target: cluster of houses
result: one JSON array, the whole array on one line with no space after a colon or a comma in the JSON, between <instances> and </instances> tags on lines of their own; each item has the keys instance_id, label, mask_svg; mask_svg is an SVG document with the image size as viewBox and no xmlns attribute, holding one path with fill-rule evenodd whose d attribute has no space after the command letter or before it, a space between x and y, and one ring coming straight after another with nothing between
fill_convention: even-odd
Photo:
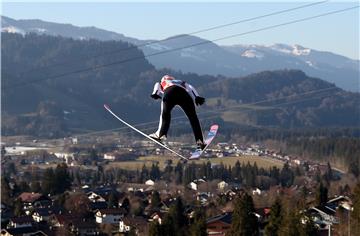
<instances>
[{"instance_id":1,"label":"cluster of houses","mask_svg":"<svg viewBox=\"0 0 360 236\"><path fill-rule=\"evenodd\" d=\"M147 232L147 220L142 217L130 216L126 210L122 207L113 208L109 208L107 202L109 194L113 189L107 188L103 188L92 191L85 192L89 203L88 206L90 215L85 215L69 211L62 207L56 206L51 198L43 194L26 192L21 194L18 198L22 204L23 215L10 217L6 226L1 231L1 235L7 236L14 235L98 235L103 233L102 228L107 225L110 226L110 233L119 234L129 232L133 227L139 236Z\"/></svg>"},{"instance_id":2,"label":"cluster of houses","mask_svg":"<svg viewBox=\"0 0 360 236\"><path fill-rule=\"evenodd\" d=\"M175 195L184 193L184 189L170 190L166 183L156 182L150 179L143 184L133 184L127 183L122 192L113 186L107 186L94 189L85 186L81 189L76 190L77 193L81 192L86 197L88 212L85 216L75 211L72 212L56 205L51 197L38 193L25 192L16 197L21 203L23 215L17 216L6 214L8 209L3 203L1 207L2 223L6 222L6 226L2 227L1 234L5 236L16 235L60 235L64 234L87 235L99 235L103 234L122 235L132 231L139 235L147 235L150 222L157 221L160 225L163 221L165 214L169 211L170 207L176 200ZM223 181L209 183L201 178L193 181L186 187L203 207L210 207L209 203L221 198L230 203L236 196L242 192L241 186ZM325 205L311 207L305 210L307 217L311 217L319 229L325 231L330 231L332 226L340 223L339 209L349 213L352 209L351 200L345 196L339 196L329 200ZM232 215L231 208L223 207L221 213L207 219L206 223L208 235L225 235L231 225ZM126 198L137 199L148 203L141 214L133 215L120 201L116 207L109 207L109 198L112 193L119 200ZM269 218L270 212L270 207L257 208L254 213L257 217L262 233ZM151 204L151 197L155 188L161 195L161 202L154 208ZM191 219L196 206L186 205L185 213ZM263 194L260 189L255 188L252 192L253 196ZM80 199L72 204L80 204L85 199Z\"/></svg>"}]
</instances>

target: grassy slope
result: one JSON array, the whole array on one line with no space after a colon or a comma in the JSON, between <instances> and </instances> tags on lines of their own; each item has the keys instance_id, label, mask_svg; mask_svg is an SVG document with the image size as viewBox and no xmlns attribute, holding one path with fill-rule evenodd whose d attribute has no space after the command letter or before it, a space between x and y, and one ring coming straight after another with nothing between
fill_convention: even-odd
<instances>
[{"instance_id":1,"label":"grassy slope","mask_svg":"<svg viewBox=\"0 0 360 236\"><path fill-rule=\"evenodd\" d=\"M209 161L214 164L220 164L221 162L225 165L229 165L233 166L238 159L241 164L245 164L250 161L250 164L254 164L255 161L260 169L262 167L267 169L273 166L277 167L282 168L284 162L276 160L257 156L242 156L240 157L228 157L220 158L202 159L193 161L198 164ZM118 168L135 170L137 169L141 169L144 164L149 167L154 163L158 162L160 169L163 169L165 161L170 159L173 160L173 165L176 165L177 161L174 158L166 156L150 156L146 157L140 157L136 160L132 161L116 162L110 162L104 169L113 168Z\"/></svg>"}]
</instances>

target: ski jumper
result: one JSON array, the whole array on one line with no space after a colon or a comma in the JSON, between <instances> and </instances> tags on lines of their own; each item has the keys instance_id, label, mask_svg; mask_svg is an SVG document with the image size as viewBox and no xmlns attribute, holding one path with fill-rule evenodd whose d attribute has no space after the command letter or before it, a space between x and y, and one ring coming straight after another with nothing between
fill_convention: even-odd
<instances>
[{"instance_id":1,"label":"ski jumper","mask_svg":"<svg viewBox=\"0 0 360 236\"><path fill-rule=\"evenodd\" d=\"M194 87L184 81L178 80L170 76L166 75L162 78L161 83L156 83L154 86L153 92L151 96L156 99L162 95L161 110L159 125L158 129L155 134L159 137L166 136L168 132L170 126L171 116L171 111L176 105L180 106L185 113L189 120L195 137L196 142L200 142L203 143L203 136L202 131L199 120L197 116L194 102L199 96L198 92L196 91Z\"/></svg>"}]
</instances>

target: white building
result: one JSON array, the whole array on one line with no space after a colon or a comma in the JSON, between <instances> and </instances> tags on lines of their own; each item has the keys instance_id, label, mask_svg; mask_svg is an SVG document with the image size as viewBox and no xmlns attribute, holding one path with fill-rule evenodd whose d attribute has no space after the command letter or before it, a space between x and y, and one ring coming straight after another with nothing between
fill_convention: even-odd
<instances>
[{"instance_id":1,"label":"white building","mask_svg":"<svg viewBox=\"0 0 360 236\"><path fill-rule=\"evenodd\" d=\"M116 157L115 153L105 153L104 155L104 159L106 160L110 160L113 161L117 158Z\"/></svg>"},{"instance_id":2,"label":"white building","mask_svg":"<svg viewBox=\"0 0 360 236\"><path fill-rule=\"evenodd\" d=\"M193 182L189 183L189 188L190 188L196 191L198 190L198 184Z\"/></svg>"},{"instance_id":3,"label":"white building","mask_svg":"<svg viewBox=\"0 0 360 236\"><path fill-rule=\"evenodd\" d=\"M229 184L224 181L222 181L217 184L219 190L224 190L228 185Z\"/></svg>"},{"instance_id":4,"label":"white building","mask_svg":"<svg viewBox=\"0 0 360 236\"><path fill-rule=\"evenodd\" d=\"M155 182L152 180L150 179L146 181L145 184L145 185L154 186Z\"/></svg>"},{"instance_id":5,"label":"white building","mask_svg":"<svg viewBox=\"0 0 360 236\"><path fill-rule=\"evenodd\" d=\"M255 195L261 195L262 191L258 188L257 188L253 190L252 189L252 194Z\"/></svg>"},{"instance_id":6,"label":"white building","mask_svg":"<svg viewBox=\"0 0 360 236\"><path fill-rule=\"evenodd\" d=\"M109 209L102 209L97 211L95 217L96 215L96 222L100 224L118 224L125 214L125 210L122 208L117 208L119 209L113 208Z\"/></svg>"},{"instance_id":7,"label":"white building","mask_svg":"<svg viewBox=\"0 0 360 236\"><path fill-rule=\"evenodd\" d=\"M103 197L98 194L94 192L89 192L87 195L89 200L93 202L104 202L106 201Z\"/></svg>"}]
</instances>

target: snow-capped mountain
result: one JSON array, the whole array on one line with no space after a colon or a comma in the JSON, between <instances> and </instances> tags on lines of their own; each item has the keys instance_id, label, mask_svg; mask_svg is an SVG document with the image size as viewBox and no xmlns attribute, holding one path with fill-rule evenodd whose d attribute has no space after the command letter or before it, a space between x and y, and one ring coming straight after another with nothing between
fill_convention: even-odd
<instances>
[{"instance_id":1,"label":"snow-capped mountain","mask_svg":"<svg viewBox=\"0 0 360 236\"><path fill-rule=\"evenodd\" d=\"M101 29L94 27L79 27L69 24L64 24L49 22L44 21L36 19L26 20L15 20L9 17L1 16L2 32L17 33L25 34L26 33L34 33L51 35L56 36L70 37L75 39L84 40L88 39L107 40L120 40L130 42L135 44L140 41L134 38L127 37L122 34L117 33Z\"/></svg>"},{"instance_id":2,"label":"snow-capped mountain","mask_svg":"<svg viewBox=\"0 0 360 236\"><path fill-rule=\"evenodd\" d=\"M5 32L25 34L30 32L41 34L57 35L82 40L90 39L105 40L119 40L128 42L140 46L147 58L155 67L160 68L166 67L185 72L192 72L200 74L220 75L235 77L247 75L251 73L267 70L290 69L299 69L311 76L318 77L329 82L334 83L341 88L352 91L359 91L359 77L360 73L359 60L354 60L329 52L325 52L296 45L276 44L267 46L265 45L245 45L221 46L201 38L187 35L179 35L163 40L158 41L150 40L141 40L125 36L121 34L93 27L79 27L68 24L62 24L47 22L39 20L16 20L2 16L2 31Z\"/></svg>"}]
</instances>

